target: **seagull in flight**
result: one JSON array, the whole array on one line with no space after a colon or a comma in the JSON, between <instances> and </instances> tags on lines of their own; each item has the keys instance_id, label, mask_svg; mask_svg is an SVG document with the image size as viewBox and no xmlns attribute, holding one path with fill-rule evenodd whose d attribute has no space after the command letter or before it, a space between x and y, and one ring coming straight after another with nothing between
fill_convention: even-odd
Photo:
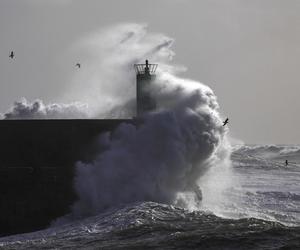
<instances>
[{"instance_id":1,"label":"seagull in flight","mask_svg":"<svg viewBox=\"0 0 300 250\"><path fill-rule=\"evenodd\" d=\"M14 57L15 56L13 51L12 50L9 56L12 60Z\"/></svg>"},{"instance_id":2,"label":"seagull in flight","mask_svg":"<svg viewBox=\"0 0 300 250\"><path fill-rule=\"evenodd\" d=\"M227 125L229 122L229 118L225 118L227 119L223 122L223 126Z\"/></svg>"}]
</instances>

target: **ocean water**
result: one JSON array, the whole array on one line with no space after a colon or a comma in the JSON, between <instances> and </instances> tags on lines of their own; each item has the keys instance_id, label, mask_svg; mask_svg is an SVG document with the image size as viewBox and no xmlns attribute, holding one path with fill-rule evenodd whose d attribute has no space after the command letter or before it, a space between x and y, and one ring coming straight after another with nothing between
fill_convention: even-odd
<instances>
[{"instance_id":1,"label":"ocean water","mask_svg":"<svg viewBox=\"0 0 300 250\"><path fill-rule=\"evenodd\" d=\"M223 192L223 199L211 206L206 200L204 191L203 203L198 210L192 211L165 204L160 204L148 201L122 205L109 210L96 216L80 220L67 224L32 233L0 238L0 248L9 249L300 249L300 146L274 145L244 145L235 147L232 155L231 184ZM287 158L290 163L287 167L284 162Z\"/></svg>"}]
</instances>

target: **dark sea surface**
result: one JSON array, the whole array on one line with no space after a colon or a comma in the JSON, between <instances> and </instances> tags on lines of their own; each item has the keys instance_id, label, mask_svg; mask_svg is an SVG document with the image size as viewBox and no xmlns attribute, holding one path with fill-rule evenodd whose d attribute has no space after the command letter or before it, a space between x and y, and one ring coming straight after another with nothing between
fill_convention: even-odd
<instances>
[{"instance_id":1,"label":"dark sea surface","mask_svg":"<svg viewBox=\"0 0 300 250\"><path fill-rule=\"evenodd\" d=\"M222 196L213 197L214 193L207 193L203 188L203 201L198 210L188 210L169 205L150 202L141 202L119 206L99 215L41 231L7 237L0 239L0 248L7 249L300 249L300 146L280 146L276 145L255 146L236 146L232 155L232 166L230 170L230 178L225 177L230 182L222 192ZM286 158L291 163L287 166L283 165Z\"/></svg>"}]
</instances>

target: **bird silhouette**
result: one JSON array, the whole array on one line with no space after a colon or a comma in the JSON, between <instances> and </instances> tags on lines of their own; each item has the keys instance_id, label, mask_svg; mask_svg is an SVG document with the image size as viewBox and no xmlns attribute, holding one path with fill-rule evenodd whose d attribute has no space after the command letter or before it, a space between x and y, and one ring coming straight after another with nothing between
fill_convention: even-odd
<instances>
[{"instance_id":1,"label":"bird silhouette","mask_svg":"<svg viewBox=\"0 0 300 250\"><path fill-rule=\"evenodd\" d=\"M12 50L9 56L12 60L14 57L15 56L13 51Z\"/></svg>"},{"instance_id":2,"label":"bird silhouette","mask_svg":"<svg viewBox=\"0 0 300 250\"><path fill-rule=\"evenodd\" d=\"M223 126L227 125L229 123L229 119L227 117L226 119L223 123Z\"/></svg>"},{"instance_id":3,"label":"bird silhouette","mask_svg":"<svg viewBox=\"0 0 300 250\"><path fill-rule=\"evenodd\" d=\"M79 62L78 64L77 62L76 67L81 68L81 64Z\"/></svg>"}]
</instances>

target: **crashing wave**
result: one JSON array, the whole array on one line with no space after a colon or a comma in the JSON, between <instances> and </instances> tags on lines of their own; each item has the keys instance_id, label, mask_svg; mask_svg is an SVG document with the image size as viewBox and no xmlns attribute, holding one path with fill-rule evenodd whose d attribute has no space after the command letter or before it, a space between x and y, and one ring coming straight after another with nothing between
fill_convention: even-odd
<instances>
[{"instance_id":1,"label":"crashing wave","mask_svg":"<svg viewBox=\"0 0 300 250\"><path fill-rule=\"evenodd\" d=\"M149 90L157 105L157 111L144 116L142 124L138 126L123 123L115 131L101 135L99 141L100 148L108 149L104 151L99 150L97 157L90 163L78 162L75 183L75 189L80 199L73 205L73 215L78 216L94 215L108 208L124 203L129 203L137 201L152 201L173 204L179 204L188 208L191 202L190 193L194 194L193 199L196 204L201 197L199 189L200 180L212 167L226 168L229 164L230 147L228 145L226 137L226 129L222 125L222 120L218 111L217 98L209 87L195 81L179 77L175 67L170 64L170 56L175 53L171 50L172 40L163 35L148 32L144 26L128 24L114 27L102 34L102 41L106 41L110 37L118 36L121 43L110 46L110 53L106 53L107 45L100 47L99 54L106 55L103 61L113 62L122 54L121 66L126 69L131 68L133 62L144 60L145 56L151 61L156 61L159 65L156 81L152 83ZM131 77L127 78L125 73L122 78L125 83L131 80ZM139 48L138 53L131 53L134 48ZM207 189L203 189L205 195L209 186L206 182ZM128 39L128 32L133 30L130 36Z\"/></svg>"},{"instance_id":2,"label":"crashing wave","mask_svg":"<svg viewBox=\"0 0 300 250\"><path fill-rule=\"evenodd\" d=\"M179 249L194 249L201 248L220 249L240 249L247 249L276 248L285 247L289 249L295 249L299 241L300 233L299 228L286 227L279 223L266 221L252 218L235 220L220 218L210 213L198 212L191 212L173 206L149 202L141 202L118 207L96 216L64 225L33 233L0 238L0 247L7 249L14 249L18 248L27 249L55 248L82 249L119 249L121 245L123 249L129 249L155 248L166 249L170 248Z\"/></svg>"},{"instance_id":3,"label":"crashing wave","mask_svg":"<svg viewBox=\"0 0 300 250\"><path fill-rule=\"evenodd\" d=\"M45 105L42 100L37 100L33 102L28 102L24 97L21 101L16 101L11 109L5 113L1 115L3 119L8 120L13 120L36 119L81 119L88 118L87 113L88 109L87 105L78 102L69 104L53 104Z\"/></svg>"}]
</instances>

